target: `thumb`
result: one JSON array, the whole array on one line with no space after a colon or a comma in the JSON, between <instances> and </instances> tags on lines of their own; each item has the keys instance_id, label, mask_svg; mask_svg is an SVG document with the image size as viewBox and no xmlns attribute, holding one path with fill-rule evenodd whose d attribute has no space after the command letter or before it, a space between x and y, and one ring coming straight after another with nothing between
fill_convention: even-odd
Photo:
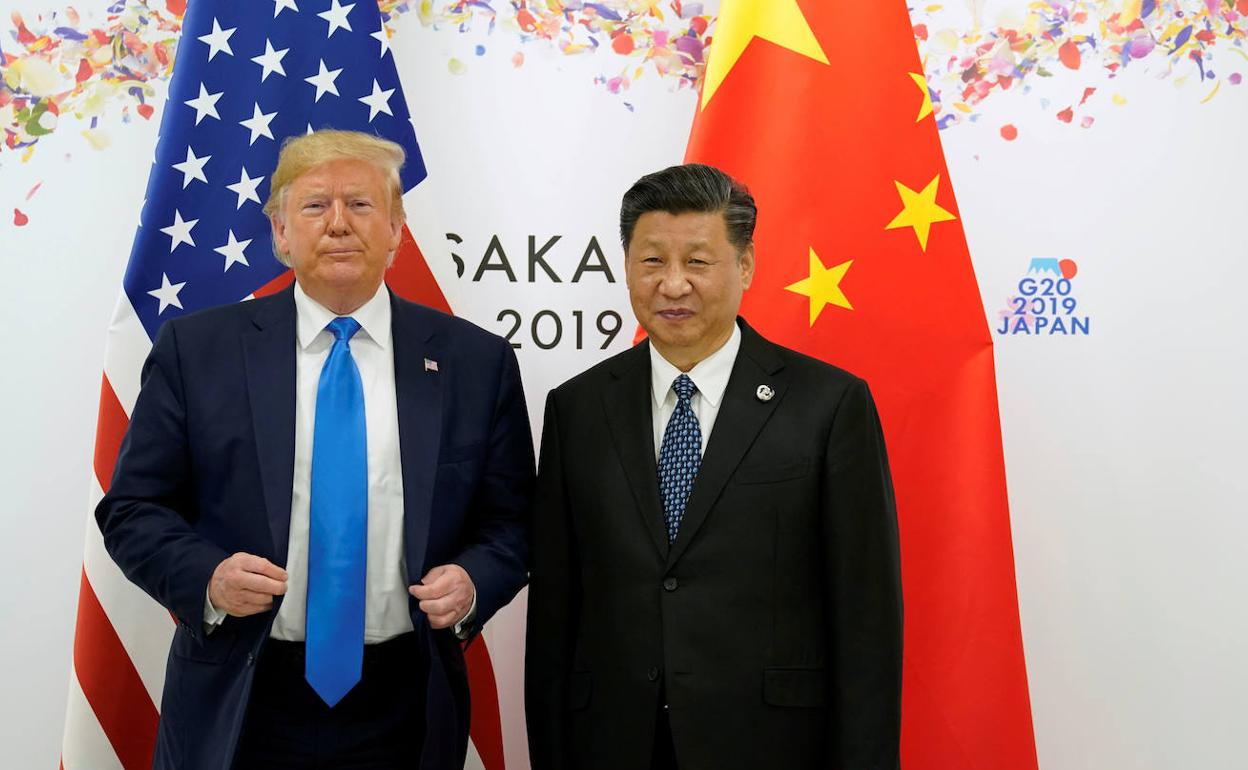
<instances>
[{"instance_id":1,"label":"thumb","mask_svg":"<svg viewBox=\"0 0 1248 770\"><path fill-rule=\"evenodd\" d=\"M446 565L438 565L428 571L421 581L422 583L427 585L436 580L446 571Z\"/></svg>"}]
</instances>

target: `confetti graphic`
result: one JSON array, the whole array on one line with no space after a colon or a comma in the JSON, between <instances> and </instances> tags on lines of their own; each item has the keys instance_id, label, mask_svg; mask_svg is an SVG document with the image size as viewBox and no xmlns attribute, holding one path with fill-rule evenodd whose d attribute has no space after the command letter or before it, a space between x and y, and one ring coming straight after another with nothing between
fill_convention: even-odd
<instances>
[{"instance_id":1,"label":"confetti graphic","mask_svg":"<svg viewBox=\"0 0 1248 770\"><path fill-rule=\"evenodd\" d=\"M714 18L704 14L702 2L660 2L656 0L618 0L603 2L585 2L581 0L502 1L468 0L437 4L424 0L416 11L423 25L462 33L479 32L484 27L488 41L507 50L515 67L523 66L524 54L519 47L542 43L567 56L601 54L603 71L594 81L619 95L649 69L659 76L670 80L676 88L698 88L704 68L704 51L709 42L707 32ZM406 12L413 3L380 0L383 15ZM483 56L492 44L477 44L474 55Z\"/></svg>"},{"instance_id":2,"label":"confetti graphic","mask_svg":"<svg viewBox=\"0 0 1248 770\"><path fill-rule=\"evenodd\" d=\"M55 131L65 115L72 115L91 126L85 131L94 147L103 147L107 139L92 133L99 118L110 110L119 112L122 124L131 122L136 115L149 120L153 113L154 84L167 79L171 72L185 0L173 0L160 4L124 0L111 4L101 13L81 13L72 7L44 14L28 23L18 12L11 13L12 32L0 40L0 125L4 132L3 150L22 150L22 160L28 160L38 139Z\"/></svg>"},{"instance_id":3,"label":"confetti graphic","mask_svg":"<svg viewBox=\"0 0 1248 770\"><path fill-rule=\"evenodd\" d=\"M107 145L105 136L92 133L99 119L109 112L119 113L122 124L152 117L155 86L170 76L187 0L121 0L86 12L69 7L27 19L15 11L10 16L12 29L0 38L0 127L5 132L1 151L21 151L22 160L28 160L38 140L56 130L63 115L70 114L88 123L87 137L97 149ZM485 55L490 47L500 47L516 69L525 64L524 45L547 45L563 55L601 55L604 69L595 82L615 93L621 93L648 70L674 83L674 87L696 89L701 79L711 17L702 14L702 2L635 0L592 2L546 0L540 3L470 0L450 2L378 0L389 37L397 17L414 12L422 25L441 31L484 34L487 43L475 45L475 56ZM453 74L465 71L462 58L451 58L446 65Z\"/></svg>"},{"instance_id":4,"label":"confetti graphic","mask_svg":"<svg viewBox=\"0 0 1248 770\"><path fill-rule=\"evenodd\" d=\"M995 94L1016 89L1029 94L1035 83L1058 72L1077 73L1088 82L1065 100L1042 99L1042 106L1066 125L1093 128L1096 109L1127 104L1125 98L1102 85L1131 71L1169 79L1178 87L1201 87L1199 103L1209 102L1224 88L1240 87L1247 64L1248 0L1038 0L989 20L982 18L982 0L964 0L962 4L913 6L910 13L940 129L980 119L985 101ZM117 0L108 5L50 11L28 19L13 11L7 34L0 33L0 127L5 132L0 154L16 150L27 161L39 139L52 133L71 114L95 148L107 147L107 137L95 128L103 116L119 117L122 124L152 117L157 88L171 73L186 0ZM714 17L704 12L704 3L675 0L441 0L377 0L390 37L400 16L413 13L422 25L440 32L471 36L474 45L445 63L452 75L465 73L471 59L498 52L517 69L525 67L527 47L543 46L565 56L597 56L596 85L621 96L648 72L679 89L699 89L707 53L713 43ZM1014 141L1020 133L1016 122L1006 122L999 129L1003 141Z\"/></svg>"},{"instance_id":5,"label":"confetti graphic","mask_svg":"<svg viewBox=\"0 0 1248 770\"><path fill-rule=\"evenodd\" d=\"M1082 89L1067 94L1064 100L1042 99L1042 107L1063 123L1091 129L1096 117L1089 110L1106 105L1104 84L1132 72L1171 80L1177 87L1197 86L1203 89L1201 104L1213 98L1226 80L1231 87L1239 85L1248 62L1244 39L1248 34L1248 0L1037 0L1020 9L1006 10L993 20L980 19L982 2L970 2L972 23L966 24L964 8L931 5L913 8L911 15L940 129L980 119L982 104L994 94L1017 88L1028 94L1039 79L1050 78L1059 72L1074 73L1086 81ZM1020 135L1017 126L1007 123L999 130L1003 140L1012 141ZM1127 104L1122 95L1112 93L1107 101L1118 107Z\"/></svg>"}]
</instances>

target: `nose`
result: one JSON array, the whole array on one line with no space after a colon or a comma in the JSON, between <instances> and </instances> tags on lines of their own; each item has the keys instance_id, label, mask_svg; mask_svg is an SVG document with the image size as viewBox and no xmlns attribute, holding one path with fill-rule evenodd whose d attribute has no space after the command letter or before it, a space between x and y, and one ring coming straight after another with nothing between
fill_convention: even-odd
<instances>
[{"instance_id":1,"label":"nose","mask_svg":"<svg viewBox=\"0 0 1248 770\"><path fill-rule=\"evenodd\" d=\"M691 285L685 272L683 265L674 260L670 262L660 276L659 291L664 297L673 299L681 297L689 293L691 289Z\"/></svg>"},{"instance_id":2,"label":"nose","mask_svg":"<svg viewBox=\"0 0 1248 770\"><path fill-rule=\"evenodd\" d=\"M329 216L328 229L329 234L335 236L342 236L350 233L350 228L346 216L345 202L339 199L332 202Z\"/></svg>"}]
</instances>

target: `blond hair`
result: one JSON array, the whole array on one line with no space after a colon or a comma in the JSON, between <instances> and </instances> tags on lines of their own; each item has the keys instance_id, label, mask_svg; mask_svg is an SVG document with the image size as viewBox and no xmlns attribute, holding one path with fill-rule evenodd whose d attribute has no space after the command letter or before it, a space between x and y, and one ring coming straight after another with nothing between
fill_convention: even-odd
<instances>
[{"instance_id":1,"label":"blond hair","mask_svg":"<svg viewBox=\"0 0 1248 770\"><path fill-rule=\"evenodd\" d=\"M332 129L322 129L309 134L289 137L283 144L276 168L271 176L270 191L263 209L266 216L281 218L290 184L301 175L323 164L339 160L359 160L369 163L381 171L388 181L391 193L391 214L405 220L402 197L403 191L400 172L406 157L405 151L399 144L364 132ZM289 255L280 253L274 237L273 251L276 258L285 265L290 266Z\"/></svg>"}]
</instances>

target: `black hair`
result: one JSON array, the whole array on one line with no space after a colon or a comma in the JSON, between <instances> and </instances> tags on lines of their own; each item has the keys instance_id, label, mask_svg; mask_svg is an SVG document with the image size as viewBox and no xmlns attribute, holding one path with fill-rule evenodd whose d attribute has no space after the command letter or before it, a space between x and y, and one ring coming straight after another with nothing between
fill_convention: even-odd
<instances>
[{"instance_id":1,"label":"black hair","mask_svg":"<svg viewBox=\"0 0 1248 770\"><path fill-rule=\"evenodd\" d=\"M661 211L674 215L686 213L719 212L723 214L729 241L741 252L752 243L757 214L757 208L753 197L745 186L721 170L710 165L691 163L671 167L641 177L623 196L620 213L620 233L623 249L627 252L638 219L647 212Z\"/></svg>"}]
</instances>

